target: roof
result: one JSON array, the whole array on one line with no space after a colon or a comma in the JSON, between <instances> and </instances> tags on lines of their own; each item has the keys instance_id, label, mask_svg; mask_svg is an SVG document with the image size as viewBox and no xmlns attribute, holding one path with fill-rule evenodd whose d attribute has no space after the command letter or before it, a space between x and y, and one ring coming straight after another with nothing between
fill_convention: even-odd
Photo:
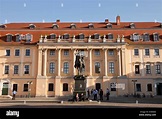
<instances>
[{"instance_id":1,"label":"roof","mask_svg":"<svg viewBox=\"0 0 162 119\"><path fill-rule=\"evenodd\" d=\"M115 41L118 35L124 35L125 38L127 43L132 44L162 44L162 24L158 22L122 22L121 21L119 25L115 22L111 22L107 21L103 22L62 22L58 21L60 22L36 23L38 22L28 23L13 23L3 24L4 27L0 28L0 44L9 45L23 44L26 43L22 41L20 42L15 42L16 37L13 37L13 41L11 42L6 42L6 34L11 34L14 36L17 34L24 34L22 35L28 34L28 33L33 35L33 40L29 43L27 44L35 44L38 42L42 34L43 35L49 35L53 33L56 34L57 37L66 33L68 33L69 34L71 38L75 35L76 36L82 33L88 38L90 34L91 35L92 35L96 33L100 34L100 36L107 35L105 34L111 33L113 34ZM150 39L151 40L146 42L142 41L134 42L130 40L130 35L134 33L136 33L140 34L149 33L149 34L151 38L153 33L158 33L159 35L160 40L159 42L155 42ZM58 25L58 29L53 29L52 25L56 24ZM130 24L133 23L134 23L135 27L136 28L130 28ZM89 29L87 25L92 24L94 28ZM111 24L112 26L112 28L106 28L107 24ZM29 29L30 24L35 26L35 28L31 29ZM73 24L77 27L73 29L69 27Z\"/></svg>"}]
</instances>

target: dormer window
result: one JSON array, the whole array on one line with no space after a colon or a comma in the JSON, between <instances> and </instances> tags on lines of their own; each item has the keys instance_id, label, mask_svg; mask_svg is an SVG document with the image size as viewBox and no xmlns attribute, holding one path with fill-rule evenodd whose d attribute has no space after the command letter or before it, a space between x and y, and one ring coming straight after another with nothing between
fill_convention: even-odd
<instances>
[{"instance_id":1,"label":"dormer window","mask_svg":"<svg viewBox=\"0 0 162 119\"><path fill-rule=\"evenodd\" d=\"M113 35L114 34L111 33L107 34L106 38L107 36L107 40L108 39L112 40L113 39Z\"/></svg>"},{"instance_id":2,"label":"dormer window","mask_svg":"<svg viewBox=\"0 0 162 119\"><path fill-rule=\"evenodd\" d=\"M54 29L58 29L60 27L56 24L53 24L52 27Z\"/></svg>"},{"instance_id":3,"label":"dormer window","mask_svg":"<svg viewBox=\"0 0 162 119\"><path fill-rule=\"evenodd\" d=\"M108 28L112 28L112 24L110 23L109 23L105 26Z\"/></svg>"},{"instance_id":4,"label":"dormer window","mask_svg":"<svg viewBox=\"0 0 162 119\"><path fill-rule=\"evenodd\" d=\"M133 36L132 34L130 39L132 39L134 41L139 41L140 37L140 35L136 33L133 34Z\"/></svg>"},{"instance_id":5,"label":"dormer window","mask_svg":"<svg viewBox=\"0 0 162 119\"><path fill-rule=\"evenodd\" d=\"M133 23L131 23L130 26L130 28L135 28L135 24Z\"/></svg>"},{"instance_id":6,"label":"dormer window","mask_svg":"<svg viewBox=\"0 0 162 119\"><path fill-rule=\"evenodd\" d=\"M76 25L75 24L71 24L70 27L71 29L75 29L76 27Z\"/></svg>"},{"instance_id":7,"label":"dormer window","mask_svg":"<svg viewBox=\"0 0 162 119\"><path fill-rule=\"evenodd\" d=\"M64 34L63 37L63 39L69 39L70 38L69 34Z\"/></svg>"},{"instance_id":8,"label":"dormer window","mask_svg":"<svg viewBox=\"0 0 162 119\"><path fill-rule=\"evenodd\" d=\"M144 33L146 34L143 34L143 41L150 41L150 37L148 33Z\"/></svg>"},{"instance_id":9,"label":"dormer window","mask_svg":"<svg viewBox=\"0 0 162 119\"><path fill-rule=\"evenodd\" d=\"M30 24L29 27L29 29L35 29L37 27L33 24Z\"/></svg>"},{"instance_id":10,"label":"dormer window","mask_svg":"<svg viewBox=\"0 0 162 119\"><path fill-rule=\"evenodd\" d=\"M153 33L153 40L155 41L159 41L159 34L157 33Z\"/></svg>"},{"instance_id":11,"label":"dormer window","mask_svg":"<svg viewBox=\"0 0 162 119\"><path fill-rule=\"evenodd\" d=\"M79 39L84 39L85 37L83 33L79 34Z\"/></svg>"},{"instance_id":12,"label":"dormer window","mask_svg":"<svg viewBox=\"0 0 162 119\"><path fill-rule=\"evenodd\" d=\"M20 34L16 34L16 42L20 42L21 39Z\"/></svg>"},{"instance_id":13,"label":"dormer window","mask_svg":"<svg viewBox=\"0 0 162 119\"><path fill-rule=\"evenodd\" d=\"M99 39L100 37L101 36L97 33L95 34L94 35L94 39Z\"/></svg>"},{"instance_id":14,"label":"dormer window","mask_svg":"<svg viewBox=\"0 0 162 119\"><path fill-rule=\"evenodd\" d=\"M6 42L11 42L12 40L12 34L7 34L7 37Z\"/></svg>"},{"instance_id":15,"label":"dormer window","mask_svg":"<svg viewBox=\"0 0 162 119\"><path fill-rule=\"evenodd\" d=\"M88 28L93 29L94 27L92 23L91 22L88 26Z\"/></svg>"},{"instance_id":16,"label":"dormer window","mask_svg":"<svg viewBox=\"0 0 162 119\"><path fill-rule=\"evenodd\" d=\"M56 39L56 35L54 34L50 34L50 39Z\"/></svg>"},{"instance_id":17,"label":"dormer window","mask_svg":"<svg viewBox=\"0 0 162 119\"><path fill-rule=\"evenodd\" d=\"M26 42L28 43L32 41L32 35L30 34L26 34Z\"/></svg>"},{"instance_id":18,"label":"dormer window","mask_svg":"<svg viewBox=\"0 0 162 119\"><path fill-rule=\"evenodd\" d=\"M3 24L1 26L0 24L0 29L5 29L7 26Z\"/></svg>"},{"instance_id":19,"label":"dormer window","mask_svg":"<svg viewBox=\"0 0 162 119\"><path fill-rule=\"evenodd\" d=\"M160 23L160 28L162 28L162 23Z\"/></svg>"}]
</instances>

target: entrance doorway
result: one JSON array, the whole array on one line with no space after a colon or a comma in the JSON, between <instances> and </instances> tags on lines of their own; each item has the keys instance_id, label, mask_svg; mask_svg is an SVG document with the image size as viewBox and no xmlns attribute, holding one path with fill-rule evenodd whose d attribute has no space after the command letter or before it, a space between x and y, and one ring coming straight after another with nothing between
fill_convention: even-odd
<instances>
[{"instance_id":1,"label":"entrance doorway","mask_svg":"<svg viewBox=\"0 0 162 119\"><path fill-rule=\"evenodd\" d=\"M157 95L162 95L162 83L158 83L157 86Z\"/></svg>"},{"instance_id":2,"label":"entrance doorway","mask_svg":"<svg viewBox=\"0 0 162 119\"><path fill-rule=\"evenodd\" d=\"M3 83L2 94L3 95L8 95L8 87L9 83Z\"/></svg>"},{"instance_id":3,"label":"entrance doorway","mask_svg":"<svg viewBox=\"0 0 162 119\"><path fill-rule=\"evenodd\" d=\"M96 90L100 91L98 90L101 89L101 84L100 83L96 83L95 88L96 86Z\"/></svg>"}]
</instances>

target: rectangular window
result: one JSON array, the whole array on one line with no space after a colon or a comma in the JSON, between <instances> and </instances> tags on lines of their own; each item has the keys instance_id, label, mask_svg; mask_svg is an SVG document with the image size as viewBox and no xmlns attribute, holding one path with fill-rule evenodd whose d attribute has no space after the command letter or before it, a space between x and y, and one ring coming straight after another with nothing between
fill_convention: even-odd
<instances>
[{"instance_id":1,"label":"rectangular window","mask_svg":"<svg viewBox=\"0 0 162 119\"><path fill-rule=\"evenodd\" d=\"M17 93L17 84L13 84L13 92L15 90Z\"/></svg>"},{"instance_id":2,"label":"rectangular window","mask_svg":"<svg viewBox=\"0 0 162 119\"><path fill-rule=\"evenodd\" d=\"M95 62L95 73L100 73L100 63L99 62Z\"/></svg>"},{"instance_id":3,"label":"rectangular window","mask_svg":"<svg viewBox=\"0 0 162 119\"><path fill-rule=\"evenodd\" d=\"M49 83L48 87L48 91L54 91L54 84L53 83Z\"/></svg>"},{"instance_id":4,"label":"rectangular window","mask_svg":"<svg viewBox=\"0 0 162 119\"><path fill-rule=\"evenodd\" d=\"M100 50L99 49L95 49L95 55L98 56L100 55Z\"/></svg>"},{"instance_id":5,"label":"rectangular window","mask_svg":"<svg viewBox=\"0 0 162 119\"><path fill-rule=\"evenodd\" d=\"M150 65L146 65L146 74L151 74L151 66Z\"/></svg>"},{"instance_id":6,"label":"rectangular window","mask_svg":"<svg viewBox=\"0 0 162 119\"><path fill-rule=\"evenodd\" d=\"M63 91L68 91L68 85L69 84L65 83L63 85Z\"/></svg>"},{"instance_id":7,"label":"rectangular window","mask_svg":"<svg viewBox=\"0 0 162 119\"><path fill-rule=\"evenodd\" d=\"M24 84L23 91L26 92L28 91L28 84Z\"/></svg>"},{"instance_id":8,"label":"rectangular window","mask_svg":"<svg viewBox=\"0 0 162 119\"><path fill-rule=\"evenodd\" d=\"M159 49L154 49L154 54L155 56L159 56Z\"/></svg>"},{"instance_id":9,"label":"rectangular window","mask_svg":"<svg viewBox=\"0 0 162 119\"><path fill-rule=\"evenodd\" d=\"M148 56L150 55L149 49L145 49L145 55Z\"/></svg>"},{"instance_id":10,"label":"rectangular window","mask_svg":"<svg viewBox=\"0 0 162 119\"><path fill-rule=\"evenodd\" d=\"M139 65L135 65L135 74L140 74L140 69Z\"/></svg>"},{"instance_id":11,"label":"rectangular window","mask_svg":"<svg viewBox=\"0 0 162 119\"><path fill-rule=\"evenodd\" d=\"M136 84L136 91L139 92L141 91L141 84Z\"/></svg>"},{"instance_id":12,"label":"rectangular window","mask_svg":"<svg viewBox=\"0 0 162 119\"><path fill-rule=\"evenodd\" d=\"M55 65L52 61L50 64L50 69L49 73L54 73Z\"/></svg>"},{"instance_id":13,"label":"rectangular window","mask_svg":"<svg viewBox=\"0 0 162 119\"><path fill-rule=\"evenodd\" d=\"M10 56L10 50L6 50L6 56Z\"/></svg>"},{"instance_id":14,"label":"rectangular window","mask_svg":"<svg viewBox=\"0 0 162 119\"><path fill-rule=\"evenodd\" d=\"M114 50L113 49L109 49L108 51L108 55L111 56L115 55L114 54Z\"/></svg>"},{"instance_id":15,"label":"rectangular window","mask_svg":"<svg viewBox=\"0 0 162 119\"><path fill-rule=\"evenodd\" d=\"M64 50L64 56L68 56L69 54L69 50Z\"/></svg>"},{"instance_id":16,"label":"rectangular window","mask_svg":"<svg viewBox=\"0 0 162 119\"><path fill-rule=\"evenodd\" d=\"M25 65L24 68L24 74L29 74L29 65Z\"/></svg>"},{"instance_id":17,"label":"rectangular window","mask_svg":"<svg viewBox=\"0 0 162 119\"><path fill-rule=\"evenodd\" d=\"M147 84L147 91L152 91L152 84Z\"/></svg>"},{"instance_id":18,"label":"rectangular window","mask_svg":"<svg viewBox=\"0 0 162 119\"><path fill-rule=\"evenodd\" d=\"M134 49L134 55L137 56L139 55L139 49Z\"/></svg>"},{"instance_id":19,"label":"rectangular window","mask_svg":"<svg viewBox=\"0 0 162 119\"><path fill-rule=\"evenodd\" d=\"M156 70L156 74L161 74L161 72L160 65L155 65Z\"/></svg>"},{"instance_id":20,"label":"rectangular window","mask_svg":"<svg viewBox=\"0 0 162 119\"><path fill-rule=\"evenodd\" d=\"M51 49L50 52L50 56L54 56L55 54L55 50Z\"/></svg>"},{"instance_id":21,"label":"rectangular window","mask_svg":"<svg viewBox=\"0 0 162 119\"><path fill-rule=\"evenodd\" d=\"M15 51L15 56L19 56L20 55L20 51L21 50L17 49Z\"/></svg>"},{"instance_id":22,"label":"rectangular window","mask_svg":"<svg viewBox=\"0 0 162 119\"><path fill-rule=\"evenodd\" d=\"M109 62L109 73L114 73L114 62Z\"/></svg>"},{"instance_id":23,"label":"rectangular window","mask_svg":"<svg viewBox=\"0 0 162 119\"><path fill-rule=\"evenodd\" d=\"M64 65L63 72L66 74L70 73L69 72L69 66L68 62L65 62Z\"/></svg>"},{"instance_id":24,"label":"rectangular window","mask_svg":"<svg viewBox=\"0 0 162 119\"><path fill-rule=\"evenodd\" d=\"M14 74L18 74L18 70L19 66L18 65L14 65Z\"/></svg>"},{"instance_id":25,"label":"rectangular window","mask_svg":"<svg viewBox=\"0 0 162 119\"><path fill-rule=\"evenodd\" d=\"M9 65L5 65L5 69L4 74L9 74Z\"/></svg>"},{"instance_id":26,"label":"rectangular window","mask_svg":"<svg viewBox=\"0 0 162 119\"><path fill-rule=\"evenodd\" d=\"M30 49L26 49L25 57L26 56L30 56Z\"/></svg>"}]
</instances>

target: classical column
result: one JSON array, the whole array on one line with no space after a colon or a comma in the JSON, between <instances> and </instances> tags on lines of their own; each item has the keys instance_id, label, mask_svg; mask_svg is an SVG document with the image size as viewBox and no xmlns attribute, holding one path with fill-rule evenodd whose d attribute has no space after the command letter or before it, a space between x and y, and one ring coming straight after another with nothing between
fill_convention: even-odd
<instances>
[{"instance_id":1,"label":"classical column","mask_svg":"<svg viewBox=\"0 0 162 119\"><path fill-rule=\"evenodd\" d=\"M126 61L125 56L125 49L123 49L122 52L122 70L123 68L122 72L123 70L123 75L126 75L126 66L125 61L126 63L125 59Z\"/></svg>"},{"instance_id":2,"label":"classical column","mask_svg":"<svg viewBox=\"0 0 162 119\"><path fill-rule=\"evenodd\" d=\"M44 49L43 54L43 76L46 76L47 64L47 49Z\"/></svg>"},{"instance_id":3,"label":"classical column","mask_svg":"<svg viewBox=\"0 0 162 119\"><path fill-rule=\"evenodd\" d=\"M38 49L38 76L42 76L42 49Z\"/></svg>"},{"instance_id":4,"label":"classical column","mask_svg":"<svg viewBox=\"0 0 162 119\"><path fill-rule=\"evenodd\" d=\"M119 76L121 76L121 49L118 49L118 59L119 63L118 61L119 65Z\"/></svg>"},{"instance_id":5,"label":"classical column","mask_svg":"<svg viewBox=\"0 0 162 119\"><path fill-rule=\"evenodd\" d=\"M61 49L58 49L58 76L62 75L61 74Z\"/></svg>"},{"instance_id":6,"label":"classical column","mask_svg":"<svg viewBox=\"0 0 162 119\"><path fill-rule=\"evenodd\" d=\"M34 76L35 70L35 49L33 49L33 52L31 48L32 54L32 76Z\"/></svg>"},{"instance_id":7,"label":"classical column","mask_svg":"<svg viewBox=\"0 0 162 119\"><path fill-rule=\"evenodd\" d=\"M92 49L89 50L90 62L90 76L92 76Z\"/></svg>"},{"instance_id":8,"label":"classical column","mask_svg":"<svg viewBox=\"0 0 162 119\"><path fill-rule=\"evenodd\" d=\"M106 77L108 72L107 71L108 66L107 63L107 49L104 49L105 57L105 75Z\"/></svg>"}]
</instances>

